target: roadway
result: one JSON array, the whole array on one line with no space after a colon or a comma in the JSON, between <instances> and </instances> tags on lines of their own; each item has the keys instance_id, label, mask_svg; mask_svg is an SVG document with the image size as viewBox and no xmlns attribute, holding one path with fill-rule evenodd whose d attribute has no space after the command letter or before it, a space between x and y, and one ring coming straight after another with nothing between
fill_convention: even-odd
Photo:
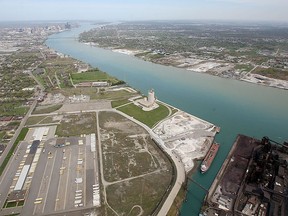
<instances>
[{"instance_id":1,"label":"roadway","mask_svg":"<svg viewBox=\"0 0 288 216\"><path fill-rule=\"evenodd\" d=\"M185 182L186 176L184 166L180 159L175 155L174 155L172 151L165 146L164 141L159 138L159 136L154 133L153 130L141 122L140 122L132 117L128 116L128 115L117 110L114 111L116 112L141 126L148 131L148 132L153 140L154 139L161 149L163 149L170 157L173 161L176 169L176 178L175 183L172 188L169 194L158 213L158 216L166 216L176 197L184 182Z\"/></svg>"},{"instance_id":2,"label":"roadway","mask_svg":"<svg viewBox=\"0 0 288 216\"><path fill-rule=\"evenodd\" d=\"M15 133L2 154L0 158L0 164L2 164L4 160L7 156L14 143L19 135L21 131L25 125L27 120L28 119L35 108L37 104L37 100L34 100L34 101L30 107L30 108L23 119L22 120L19 126L15 132ZM2 172L1 179L3 175L3 173ZM6 167L7 169L7 166Z\"/></svg>"},{"instance_id":3,"label":"roadway","mask_svg":"<svg viewBox=\"0 0 288 216\"><path fill-rule=\"evenodd\" d=\"M103 111L112 111L116 112L130 120L141 126L146 130L147 130L151 137L156 141L160 148L162 148L170 157L173 161L176 169L176 178L175 183L172 188L169 194L161 208L158 214L160 216L168 215L167 214L175 199L178 193L186 179L186 175L183 163L181 162L180 158L177 158L177 156L173 154L173 152L165 146L164 141L159 138L159 136L154 133L151 128L142 123L130 116L115 109L110 108L108 109L100 109L96 111L94 110L86 110L81 112L96 112L97 118L97 133L99 138L100 136L98 117L98 112ZM109 185L109 181L107 183L103 176L104 175L100 175L102 183L104 186L104 198L105 204L113 210L109 205L107 201L105 185ZM101 173L103 173L102 154L101 148L99 147L100 164L100 169ZM64 112L71 114L79 113L82 111L70 111L68 112ZM99 146L101 146L101 142L98 138ZM118 215L115 211L114 214ZM48 115L46 114L40 114L43 115Z\"/></svg>"},{"instance_id":4,"label":"roadway","mask_svg":"<svg viewBox=\"0 0 288 216\"><path fill-rule=\"evenodd\" d=\"M97 130L98 138L100 133L99 128L98 115L98 111L113 111L118 113L141 126L148 131L150 135L166 153L170 156L174 163L176 170L176 178L175 183L172 188L169 194L158 213L159 216L163 216L167 214L180 189L182 185L185 181L185 172L184 167L182 163L179 158L173 154L173 152L165 147L164 143L148 126L121 112L111 108L108 109L90 110L81 111L83 112L96 112L97 116ZM52 213L52 210L59 209L55 204L55 200L59 199L57 195L59 191L59 181L62 186L64 181L69 189L73 188L71 180L73 181L75 178L75 174L73 175L74 172L68 174L66 179L62 180L59 174L59 170L62 164L61 160L63 159L63 156L58 156L62 153L57 153L54 158L49 160L54 161L52 165L53 168L57 164L54 170L57 170L58 174L53 174L53 179L51 179L45 184L50 185L47 189L54 185L52 191L46 192L50 194L47 198L48 198L45 205L39 213L43 213L47 214ZM29 215L29 210L31 216L31 211L30 207L34 205L33 199L34 200L41 194L37 194L37 186L38 188L38 192L41 188L39 189L48 177L45 178L46 168L45 162L43 168L43 165L37 166L37 170L41 170L40 174L36 174L37 178L33 178L33 187L31 187L30 193L35 195L29 195L28 200L29 202L25 203L23 211L23 215ZM28 118L37 104L37 101L35 101L30 108L29 112L28 112L23 120L20 125L23 127L19 128L18 135L25 124ZM90 166L86 168L85 175L90 177L98 175L97 171L95 169L97 169L97 165L95 163L93 167L94 168L94 175L93 170ZM74 196L71 196L71 192L68 196L67 194L67 190L64 194L67 196L65 205L66 209L71 209L71 207L76 210L74 206L71 206L71 198L74 199ZM100 164L100 171L103 173L102 155L101 148L99 148ZM87 207L89 207L91 203L91 198L86 198ZM105 187L104 188L104 197L105 203L109 206L107 201ZM100 175L103 184L110 184L104 180L103 175ZM89 193L89 189L86 185L85 189L83 186L83 191ZM76 166L71 165L76 163L74 162L70 162L69 169ZM70 111L69 113L79 113L80 111ZM95 158L96 154L95 153L89 156L91 157ZM90 184L87 178L85 185ZM39 211L36 209L32 208L35 213ZM48 160L45 156L44 158L39 160ZM35 184L35 191L32 189ZM85 152L89 151L91 150L86 149ZM36 183L40 179L42 179L40 182ZM52 173L51 168L47 168L51 171ZM70 180L67 180L68 176ZM87 163L85 161L86 165L87 167ZM0 199L3 197L1 195ZM29 203L31 203L29 207ZM115 211L116 215L118 215ZM17 165L16 168L17 171ZM41 186L38 185L41 184ZM10 171L10 166L9 169ZM41 177L42 174L42 178Z\"/></svg>"}]
</instances>

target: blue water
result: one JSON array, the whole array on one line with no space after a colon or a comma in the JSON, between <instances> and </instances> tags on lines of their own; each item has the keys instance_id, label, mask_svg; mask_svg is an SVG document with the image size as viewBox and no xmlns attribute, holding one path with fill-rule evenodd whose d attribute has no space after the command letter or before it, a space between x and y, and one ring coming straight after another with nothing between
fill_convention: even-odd
<instances>
[{"instance_id":1,"label":"blue water","mask_svg":"<svg viewBox=\"0 0 288 216\"><path fill-rule=\"evenodd\" d=\"M153 64L153 63L143 61L133 57L103 49L82 44L77 41L78 34L93 27L88 23L84 23L80 28L50 36L46 43L50 47L60 52L85 62L125 81L131 86L146 94L149 89L153 88L158 98L163 101L201 118L206 120L221 127L221 131L215 138L222 145L209 171L203 175L197 172L191 177L199 183L208 189L216 175L238 134L245 134L253 137L260 138L267 136L276 141L281 142L288 140L288 91L233 80L225 79L204 74L196 73L182 69ZM191 183L188 190L187 201L183 205L181 211L181 216L194 216L198 215L205 194L203 190Z\"/></svg>"}]
</instances>

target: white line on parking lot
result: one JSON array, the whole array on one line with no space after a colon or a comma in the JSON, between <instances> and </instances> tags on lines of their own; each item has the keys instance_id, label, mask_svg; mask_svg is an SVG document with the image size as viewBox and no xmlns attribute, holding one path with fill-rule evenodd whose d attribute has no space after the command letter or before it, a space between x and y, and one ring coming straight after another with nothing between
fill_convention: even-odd
<instances>
[{"instance_id":1,"label":"white line on parking lot","mask_svg":"<svg viewBox=\"0 0 288 216\"><path fill-rule=\"evenodd\" d=\"M55 161L57 156L57 152L59 151L55 151L55 154L53 158L53 162L50 175L49 176L49 180L47 186L47 191L45 197L45 201L42 211L43 214L44 212L44 210L46 206L47 202L47 198L50 185L52 175L54 168Z\"/></svg>"},{"instance_id":2,"label":"white line on parking lot","mask_svg":"<svg viewBox=\"0 0 288 216\"><path fill-rule=\"evenodd\" d=\"M47 168L48 164L48 160L49 160L47 156L47 158L46 161L47 159L46 163L43 175L43 178L42 176L40 187L38 192L37 197L40 197L41 187L43 184L44 178L45 180L45 175ZM33 216L35 214L37 205L34 205Z\"/></svg>"},{"instance_id":3,"label":"white line on parking lot","mask_svg":"<svg viewBox=\"0 0 288 216\"><path fill-rule=\"evenodd\" d=\"M84 168L84 176L83 174L84 180L84 184L83 189L84 193L83 204L86 205L86 181L87 177L86 174L86 170L87 156L86 158L87 145L85 145L84 150L84 161L85 159Z\"/></svg>"},{"instance_id":4,"label":"white line on parking lot","mask_svg":"<svg viewBox=\"0 0 288 216\"><path fill-rule=\"evenodd\" d=\"M66 199L68 187L68 182L70 170L71 168L70 169L70 164L72 153L72 151L70 147L69 149L69 160L67 166L68 167L69 167L67 171L67 172L66 187L64 197L64 210L66 207L66 201L67 201Z\"/></svg>"}]
</instances>

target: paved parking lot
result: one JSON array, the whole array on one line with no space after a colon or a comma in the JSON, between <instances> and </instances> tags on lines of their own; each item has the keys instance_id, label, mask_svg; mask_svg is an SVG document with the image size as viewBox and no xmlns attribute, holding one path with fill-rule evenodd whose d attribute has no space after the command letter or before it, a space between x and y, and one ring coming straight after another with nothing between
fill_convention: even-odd
<instances>
[{"instance_id":1,"label":"paved parking lot","mask_svg":"<svg viewBox=\"0 0 288 216\"><path fill-rule=\"evenodd\" d=\"M93 188L98 187L99 189L98 174L97 153L95 147L91 149L91 140L95 140L95 134L78 137L61 138L62 146L57 148L54 144L59 143L59 138L54 138L55 127L49 127L49 131L43 137L36 151L40 154L32 161L37 163L33 172L29 172L23 185L27 187L27 193L25 197L25 205L21 208L11 208L9 211L15 210L21 211L21 215L42 215L53 214L57 212L84 210L95 206L95 202L93 202ZM16 180L11 182L7 181L3 182L0 187L2 201L12 191L11 187L18 179L14 177L19 174L19 172L23 166L23 162L29 158L28 150L31 142L34 138L36 128L29 130L24 142L19 146L14 159L17 165L13 163L15 168L10 170L5 174ZM5 185L9 190L1 187ZM7 209L3 211L8 211Z\"/></svg>"}]
</instances>

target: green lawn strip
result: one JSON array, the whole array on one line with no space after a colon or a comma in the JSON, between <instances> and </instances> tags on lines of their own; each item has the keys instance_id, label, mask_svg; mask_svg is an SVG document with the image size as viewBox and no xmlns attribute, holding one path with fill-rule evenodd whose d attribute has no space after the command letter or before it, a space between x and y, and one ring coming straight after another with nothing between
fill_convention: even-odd
<instances>
[{"instance_id":1,"label":"green lawn strip","mask_svg":"<svg viewBox=\"0 0 288 216\"><path fill-rule=\"evenodd\" d=\"M37 108L33 111L33 114L40 114L51 113L60 109L63 105L61 104L55 104L57 105L53 105L48 107L43 108L39 107L35 107Z\"/></svg>"},{"instance_id":2,"label":"green lawn strip","mask_svg":"<svg viewBox=\"0 0 288 216\"><path fill-rule=\"evenodd\" d=\"M58 120L53 120L53 117L49 116L32 116L30 117L29 117L26 123L26 125L31 125L42 124L46 124L57 123L60 121Z\"/></svg>"},{"instance_id":3,"label":"green lawn strip","mask_svg":"<svg viewBox=\"0 0 288 216\"><path fill-rule=\"evenodd\" d=\"M17 146L20 141L24 140L25 137L29 129L27 128L23 128L20 133L13 145L8 154L4 160L0 167L0 176L1 176L5 168L8 163L10 158L14 152Z\"/></svg>"},{"instance_id":4,"label":"green lawn strip","mask_svg":"<svg viewBox=\"0 0 288 216\"><path fill-rule=\"evenodd\" d=\"M21 214L19 213L14 213L16 214L12 214L4 215L5 216L16 216Z\"/></svg>"},{"instance_id":5,"label":"green lawn strip","mask_svg":"<svg viewBox=\"0 0 288 216\"><path fill-rule=\"evenodd\" d=\"M116 82L120 81L115 78L110 76L106 73L95 69L96 70L91 70L86 72L80 73L72 73L71 76L74 84L81 83L81 82L102 81L108 81L112 83L118 83Z\"/></svg>"},{"instance_id":6,"label":"green lawn strip","mask_svg":"<svg viewBox=\"0 0 288 216\"><path fill-rule=\"evenodd\" d=\"M163 119L169 115L169 111L167 107L161 104L160 103L158 108L151 111L144 111L139 107L133 104L128 104L128 105L118 108L119 111L123 112L132 117L145 124L149 127L152 128L155 124Z\"/></svg>"},{"instance_id":7,"label":"green lawn strip","mask_svg":"<svg viewBox=\"0 0 288 216\"><path fill-rule=\"evenodd\" d=\"M249 64L236 64L235 69L244 70L242 71L247 71L247 72L253 69L253 66Z\"/></svg>"},{"instance_id":8,"label":"green lawn strip","mask_svg":"<svg viewBox=\"0 0 288 216\"><path fill-rule=\"evenodd\" d=\"M111 102L112 106L112 108L113 108L126 104L131 102L127 99L121 99L123 100L119 100L113 101Z\"/></svg>"},{"instance_id":9,"label":"green lawn strip","mask_svg":"<svg viewBox=\"0 0 288 216\"><path fill-rule=\"evenodd\" d=\"M30 116L26 122L26 125L33 125L37 124L45 118L47 116L31 116L31 118Z\"/></svg>"},{"instance_id":10,"label":"green lawn strip","mask_svg":"<svg viewBox=\"0 0 288 216\"><path fill-rule=\"evenodd\" d=\"M24 201L19 201L17 205L18 206L24 206L24 202L26 201L22 200Z\"/></svg>"},{"instance_id":11,"label":"green lawn strip","mask_svg":"<svg viewBox=\"0 0 288 216\"><path fill-rule=\"evenodd\" d=\"M11 203L7 203L6 208L12 208L17 206L17 202L9 202Z\"/></svg>"},{"instance_id":12,"label":"green lawn strip","mask_svg":"<svg viewBox=\"0 0 288 216\"><path fill-rule=\"evenodd\" d=\"M6 134L6 132L4 131L0 131L0 142L2 139Z\"/></svg>"}]
</instances>

